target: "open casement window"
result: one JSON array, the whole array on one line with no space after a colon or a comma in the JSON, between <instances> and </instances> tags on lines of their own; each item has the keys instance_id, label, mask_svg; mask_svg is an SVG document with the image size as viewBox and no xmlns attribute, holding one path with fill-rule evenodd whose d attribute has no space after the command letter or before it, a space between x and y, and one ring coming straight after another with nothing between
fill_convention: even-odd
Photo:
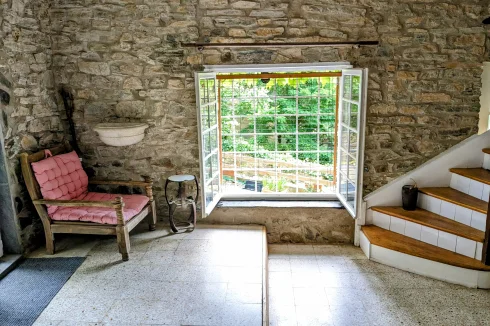
<instances>
[{"instance_id":1,"label":"open casement window","mask_svg":"<svg viewBox=\"0 0 490 326\"><path fill-rule=\"evenodd\" d=\"M365 126L367 69L347 69L342 71L342 75L340 83L339 110L338 119L337 174L337 179L336 192L339 199L353 218L357 218L362 197L364 133Z\"/></svg>"},{"instance_id":2,"label":"open casement window","mask_svg":"<svg viewBox=\"0 0 490 326\"><path fill-rule=\"evenodd\" d=\"M196 95L199 137L200 157L202 217L204 218L209 215L221 198L221 170L220 166L221 162L220 152L218 108L217 93L217 82L215 73L196 73L195 77L196 83Z\"/></svg>"}]
</instances>

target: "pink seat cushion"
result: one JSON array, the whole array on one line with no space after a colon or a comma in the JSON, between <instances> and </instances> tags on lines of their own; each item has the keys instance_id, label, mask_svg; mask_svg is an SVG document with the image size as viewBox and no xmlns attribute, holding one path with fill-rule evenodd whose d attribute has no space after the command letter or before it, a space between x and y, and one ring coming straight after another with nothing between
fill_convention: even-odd
<instances>
[{"instance_id":1,"label":"pink seat cushion","mask_svg":"<svg viewBox=\"0 0 490 326\"><path fill-rule=\"evenodd\" d=\"M78 156L75 151L69 153L53 156L31 164L36 179L40 186L41 192L44 199L70 200L87 193L88 189L88 179L87 175L83 169ZM60 207L54 206L48 206L48 214L54 213Z\"/></svg>"},{"instance_id":2,"label":"pink seat cushion","mask_svg":"<svg viewBox=\"0 0 490 326\"><path fill-rule=\"evenodd\" d=\"M76 221L92 222L104 224L117 224L117 218L115 210L112 208L96 207L59 207L55 212L49 215L53 220ZM130 219L140 212L148 202L149 198L143 195L119 195L93 192L89 192L81 196L76 200L99 201L109 201L114 200L116 196L121 196L125 205L123 211L123 216L126 221Z\"/></svg>"}]
</instances>

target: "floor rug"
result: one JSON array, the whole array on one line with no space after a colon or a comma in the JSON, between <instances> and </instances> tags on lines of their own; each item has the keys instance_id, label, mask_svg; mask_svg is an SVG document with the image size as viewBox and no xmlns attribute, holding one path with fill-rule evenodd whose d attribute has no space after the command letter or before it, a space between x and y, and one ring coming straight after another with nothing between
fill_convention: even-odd
<instances>
[{"instance_id":1,"label":"floor rug","mask_svg":"<svg viewBox=\"0 0 490 326\"><path fill-rule=\"evenodd\" d=\"M28 326L32 325L41 313L85 259L84 257L71 257L69 258L34 258L24 260L17 268L12 271L0 281L0 325L5 326Z\"/></svg>"}]
</instances>

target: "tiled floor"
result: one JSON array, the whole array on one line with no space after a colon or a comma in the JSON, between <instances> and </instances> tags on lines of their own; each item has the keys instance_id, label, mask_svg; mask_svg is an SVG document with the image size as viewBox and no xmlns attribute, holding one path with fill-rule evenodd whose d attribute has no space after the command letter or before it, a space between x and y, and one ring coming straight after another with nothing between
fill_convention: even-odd
<instances>
[{"instance_id":1,"label":"tiled floor","mask_svg":"<svg viewBox=\"0 0 490 326\"><path fill-rule=\"evenodd\" d=\"M443 325L490 325L490 291L484 290L470 289L427 278L399 270L367 260L360 249L352 246L342 246L328 245L322 246L300 245L269 245L269 314L271 326L302 325L314 326L319 325L349 326L362 325L428 325L432 326Z\"/></svg>"},{"instance_id":2,"label":"tiled floor","mask_svg":"<svg viewBox=\"0 0 490 326\"><path fill-rule=\"evenodd\" d=\"M99 241L88 254L87 259L51 302L34 324L38 326L48 325L103 326L153 325L262 325L263 229L255 226L237 227L200 227L191 233L174 235L169 233L165 227L159 227L155 232L143 232L132 235L130 260L123 263L117 249L115 238ZM87 245L74 253L79 255L91 245ZM67 253L60 252L61 257Z\"/></svg>"}]
</instances>

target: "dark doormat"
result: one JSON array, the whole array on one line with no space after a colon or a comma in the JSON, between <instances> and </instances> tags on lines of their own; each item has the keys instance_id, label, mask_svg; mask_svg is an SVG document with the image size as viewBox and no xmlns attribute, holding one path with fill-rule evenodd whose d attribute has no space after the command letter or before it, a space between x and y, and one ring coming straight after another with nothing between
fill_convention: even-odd
<instances>
[{"instance_id":1,"label":"dark doormat","mask_svg":"<svg viewBox=\"0 0 490 326\"><path fill-rule=\"evenodd\" d=\"M12 271L0 281L0 325L5 326L31 326L61 288L82 263L86 259L83 257L71 257L69 258L34 258L24 260L17 268Z\"/></svg>"}]
</instances>

